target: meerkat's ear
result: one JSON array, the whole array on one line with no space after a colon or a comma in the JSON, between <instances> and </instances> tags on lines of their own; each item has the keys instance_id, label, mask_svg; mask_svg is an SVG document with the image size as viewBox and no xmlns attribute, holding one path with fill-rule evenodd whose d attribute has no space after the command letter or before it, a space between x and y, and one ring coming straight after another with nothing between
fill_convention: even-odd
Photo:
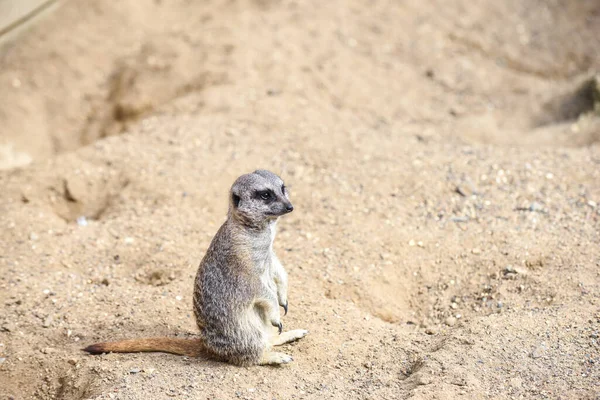
<instances>
[{"instance_id":1,"label":"meerkat's ear","mask_svg":"<svg viewBox=\"0 0 600 400\"><path fill-rule=\"evenodd\" d=\"M240 200L241 200L240 196L233 192L232 191L231 197L232 195L232 203L235 208L238 208L239 206Z\"/></svg>"}]
</instances>

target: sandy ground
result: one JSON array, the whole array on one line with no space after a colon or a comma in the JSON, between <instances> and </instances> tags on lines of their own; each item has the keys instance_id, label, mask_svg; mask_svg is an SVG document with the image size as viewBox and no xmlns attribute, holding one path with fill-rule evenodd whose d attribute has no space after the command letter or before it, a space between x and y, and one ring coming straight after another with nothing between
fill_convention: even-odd
<instances>
[{"instance_id":1,"label":"sandy ground","mask_svg":"<svg viewBox=\"0 0 600 400\"><path fill-rule=\"evenodd\" d=\"M322 399L502 399L507 398L599 399L600 391L600 122L594 112L593 87L585 82L600 70L600 6L597 1L479 1L453 0L361 1L103 1L69 1L15 41L3 45L0 54L0 311L0 399ZM288 366L241 368L215 362L163 354L87 355L79 349L99 340L161 335L184 336L196 333L191 306L194 269L226 214L227 190L237 175L263 167L281 174L290 190L296 211L280 220L275 247L290 276L290 312L284 319L285 329L309 328L308 337L283 349L295 358Z\"/></svg>"}]
</instances>

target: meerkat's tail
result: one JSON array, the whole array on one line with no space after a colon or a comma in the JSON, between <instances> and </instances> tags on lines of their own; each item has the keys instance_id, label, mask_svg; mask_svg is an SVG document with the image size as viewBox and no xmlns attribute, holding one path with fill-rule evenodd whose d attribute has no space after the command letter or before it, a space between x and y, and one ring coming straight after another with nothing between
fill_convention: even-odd
<instances>
[{"instance_id":1,"label":"meerkat's tail","mask_svg":"<svg viewBox=\"0 0 600 400\"><path fill-rule=\"evenodd\" d=\"M187 339L160 337L156 338L149 338L133 339L111 342L104 342L91 345L82 350L92 354L99 354L112 352L119 353L150 352L161 352L193 357L198 357L204 353L204 344L203 340L199 338Z\"/></svg>"}]
</instances>

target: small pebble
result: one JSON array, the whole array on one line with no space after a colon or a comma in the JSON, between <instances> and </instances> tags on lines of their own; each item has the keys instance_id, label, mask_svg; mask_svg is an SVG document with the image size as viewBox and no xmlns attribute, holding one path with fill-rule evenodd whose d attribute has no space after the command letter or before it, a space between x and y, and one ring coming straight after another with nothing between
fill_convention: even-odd
<instances>
[{"instance_id":1,"label":"small pebble","mask_svg":"<svg viewBox=\"0 0 600 400\"><path fill-rule=\"evenodd\" d=\"M77 218L77 223L78 225L83 227L88 225L88 222L85 216L81 216Z\"/></svg>"},{"instance_id":2,"label":"small pebble","mask_svg":"<svg viewBox=\"0 0 600 400\"><path fill-rule=\"evenodd\" d=\"M45 328L47 328L51 326L52 325L53 317L52 315L48 315L43 322L42 326Z\"/></svg>"},{"instance_id":3,"label":"small pebble","mask_svg":"<svg viewBox=\"0 0 600 400\"><path fill-rule=\"evenodd\" d=\"M43 347L40 351L44 354L51 354L56 352L56 350L52 348L48 347L44 348Z\"/></svg>"},{"instance_id":4,"label":"small pebble","mask_svg":"<svg viewBox=\"0 0 600 400\"><path fill-rule=\"evenodd\" d=\"M6 360L6 358L2 357L0 359L0 365L4 363Z\"/></svg>"},{"instance_id":5,"label":"small pebble","mask_svg":"<svg viewBox=\"0 0 600 400\"><path fill-rule=\"evenodd\" d=\"M543 210L543 206L540 203L534 202L530 204L529 209L532 212L538 212Z\"/></svg>"},{"instance_id":6,"label":"small pebble","mask_svg":"<svg viewBox=\"0 0 600 400\"><path fill-rule=\"evenodd\" d=\"M478 255L481 253L481 249L479 248L473 248L471 252L473 253L471 254Z\"/></svg>"},{"instance_id":7,"label":"small pebble","mask_svg":"<svg viewBox=\"0 0 600 400\"><path fill-rule=\"evenodd\" d=\"M526 269L518 267L513 267L512 265L508 265L504 270L503 273L505 277L510 278L514 278L518 275L526 275L529 273Z\"/></svg>"},{"instance_id":8,"label":"small pebble","mask_svg":"<svg viewBox=\"0 0 600 400\"><path fill-rule=\"evenodd\" d=\"M449 316L451 317L446 318L445 323L446 325L450 326L454 326L456 324L457 320L455 317Z\"/></svg>"},{"instance_id":9,"label":"small pebble","mask_svg":"<svg viewBox=\"0 0 600 400\"><path fill-rule=\"evenodd\" d=\"M126 244L130 244L134 243L135 239L131 237L128 237L124 238L124 243Z\"/></svg>"},{"instance_id":10,"label":"small pebble","mask_svg":"<svg viewBox=\"0 0 600 400\"><path fill-rule=\"evenodd\" d=\"M544 343L543 343L537 347L531 354L531 357L535 359L540 358L545 355L546 351L546 347Z\"/></svg>"},{"instance_id":11,"label":"small pebble","mask_svg":"<svg viewBox=\"0 0 600 400\"><path fill-rule=\"evenodd\" d=\"M129 373L132 374L136 374L140 372L142 370L138 368L134 368L130 370Z\"/></svg>"},{"instance_id":12,"label":"small pebble","mask_svg":"<svg viewBox=\"0 0 600 400\"><path fill-rule=\"evenodd\" d=\"M418 374L415 380L418 385L427 385L431 383L431 378L422 374Z\"/></svg>"},{"instance_id":13,"label":"small pebble","mask_svg":"<svg viewBox=\"0 0 600 400\"><path fill-rule=\"evenodd\" d=\"M29 239L33 241L34 241L38 240L39 236L35 233L33 232L31 232L29 236Z\"/></svg>"},{"instance_id":14,"label":"small pebble","mask_svg":"<svg viewBox=\"0 0 600 400\"><path fill-rule=\"evenodd\" d=\"M68 360L68 363L72 365L76 365L77 364L77 360L72 358Z\"/></svg>"}]
</instances>

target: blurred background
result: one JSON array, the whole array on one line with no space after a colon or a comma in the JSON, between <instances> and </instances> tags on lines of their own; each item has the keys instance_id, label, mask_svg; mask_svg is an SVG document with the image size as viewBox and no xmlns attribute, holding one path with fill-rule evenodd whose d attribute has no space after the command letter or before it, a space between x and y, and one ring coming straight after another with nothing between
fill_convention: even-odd
<instances>
[{"instance_id":1,"label":"blurred background","mask_svg":"<svg viewBox=\"0 0 600 400\"><path fill-rule=\"evenodd\" d=\"M598 398L600 347L600 3L596 0L497 1L437 0L312 1L284 0L0 0L0 357L0 397L53 399L270 398ZM281 220L275 247L290 276L290 312L283 321L286 328L308 328L311 335L286 349L296 361L285 369L241 369L222 364L159 354L86 356L78 349L98 340L196 333L190 306L193 276L205 249L227 213L227 189L238 175L263 167L280 174L290 189L295 211Z\"/></svg>"},{"instance_id":2,"label":"blurred background","mask_svg":"<svg viewBox=\"0 0 600 400\"><path fill-rule=\"evenodd\" d=\"M444 133L475 143L553 145L588 145L599 140L597 119L577 119L593 109L592 87L579 88L596 73L599 62L600 27L597 1L479 2L476 6L466 1L391 2L379 1L366 5L338 1L325 5L265 0L249 2L122 1L118 3L44 0L0 1L0 37L4 44L1 55L1 167L6 168L79 148L105 136L119 134L148 117L167 112L183 113L224 114L214 87L235 85L249 107L254 107L251 96L291 96L323 104L328 113L350 109L360 118L387 125L443 124Z\"/></svg>"}]
</instances>

